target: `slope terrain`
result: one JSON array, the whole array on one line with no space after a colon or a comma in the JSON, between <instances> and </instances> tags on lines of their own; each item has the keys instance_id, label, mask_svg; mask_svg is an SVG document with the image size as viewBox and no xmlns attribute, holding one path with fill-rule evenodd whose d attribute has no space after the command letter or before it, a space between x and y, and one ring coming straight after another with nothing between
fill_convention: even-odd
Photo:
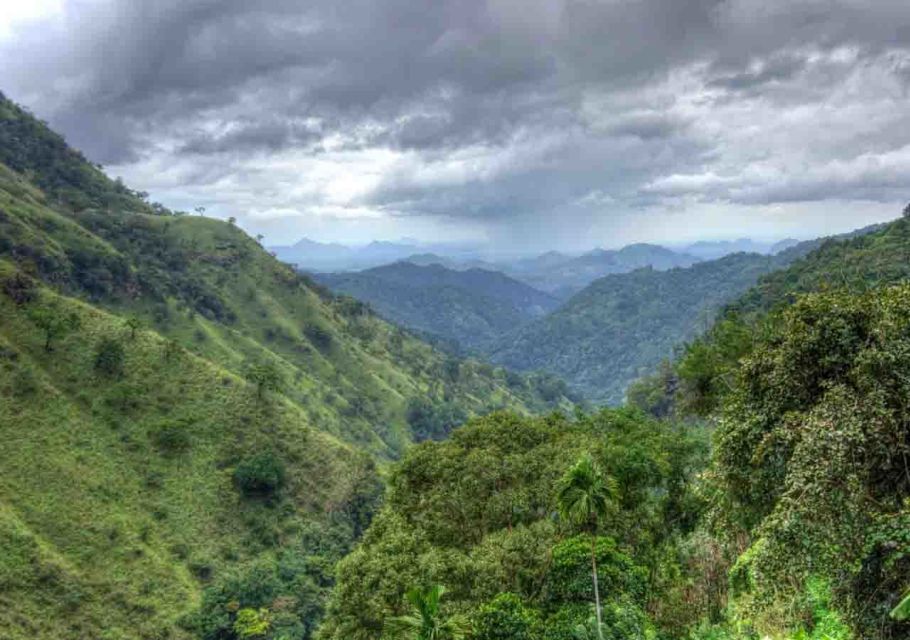
<instances>
[{"instance_id":1,"label":"slope terrain","mask_svg":"<svg viewBox=\"0 0 910 640\"><path fill-rule=\"evenodd\" d=\"M612 403L622 402L628 384L672 355L676 346L706 330L718 309L757 282L759 277L792 260L813 245L809 244L788 250L774 257L755 254L735 254L689 267L660 271L648 268L604 277L591 284L553 313L502 337L488 352L493 361L518 370L544 370L560 376L591 400Z\"/></svg>"},{"instance_id":2,"label":"slope terrain","mask_svg":"<svg viewBox=\"0 0 910 640\"><path fill-rule=\"evenodd\" d=\"M479 348L512 329L555 308L559 304L555 298L498 272L480 269L454 270L435 263L423 267L406 261L355 273L316 275L316 279L329 288L368 303L384 317L400 325L435 337L469 350Z\"/></svg>"}]
</instances>

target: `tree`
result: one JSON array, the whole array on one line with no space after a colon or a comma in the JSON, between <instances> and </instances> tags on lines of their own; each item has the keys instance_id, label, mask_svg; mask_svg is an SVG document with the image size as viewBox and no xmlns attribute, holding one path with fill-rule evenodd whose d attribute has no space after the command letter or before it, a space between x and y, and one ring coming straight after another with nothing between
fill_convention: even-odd
<instances>
[{"instance_id":1,"label":"tree","mask_svg":"<svg viewBox=\"0 0 910 640\"><path fill-rule=\"evenodd\" d=\"M124 367L125 354L123 346L118 340L108 337L101 339L96 349L95 361L94 366L97 371L111 378L118 378L122 376Z\"/></svg>"},{"instance_id":2,"label":"tree","mask_svg":"<svg viewBox=\"0 0 910 640\"><path fill-rule=\"evenodd\" d=\"M440 609L440 601L445 592L445 588L439 584L425 589L414 587L407 592L405 599L412 609L411 613L387 619L384 625L384 631L391 640L460 640L465 637L468 631L468 625L463 617L456 615L444 618Z\"/></svg>"},{"instance_id":3,"label":"tree","mask_svg":"<svg viewBox=\"0 0 910 640\"><path fill-rule=\"evenodd\" d=\"M257 398L262 399L266 391L277 391L281 389L282 379L280 372L274 364L270 362L263 362L261 363L251 363L247 365L245 372L245 376L247 380L256 386L257 394Z\"/></svg>"},{"instance_id":4,"label":"tree","mask_svg":"<svg viewBox=\"0 0 910 640\"><path fill-rule=\"evenodd\" d=\"M64 316L58 310L47 307L43 307L34 310L30 315L33 321L36 325L44 334L44 349L48 352L52 351L52 341L61 337L71 330L77 329L81 323L78 315L74 313Z\"/></svg>"},{"instance_id":5,"label":"tree","mask_svg":"<svg viewBox=\"0 0 910 640\"><path fill-rule=\"evenodd\" d=\"M561 517L574 526L589 532L591 537L591 559L598 638L603 640L602 629L602 619L597 570L596 553L597 532L600 522L613 510L616 493L615 481L602 473L599 467L590 455L586 454L581 457L573 467L569 469L560 482L557 499Z\"/></svg>"},{"instance_id":6,"label":"tree","mask_svg":"<svg viewBox=\"0 0 910 640\"><path fill-rule=\"evenodd\" d=\"M908 203L906 207L903 209L902 216L905 218L910 218L910 203Z\"/></svg>"},{"instance_id":7,"label":"tree","mask_svg":"<svg viewBox=\"0 0 910 640\"><path fill-rule=\"evenodd\" d=\"M134 340L136 336L136 333L141 326L141 322L137 316L131 314L125 321L125 325L130 331L130 336L131 340Z\"/></svg>"},{"instance_id":8,"label":"tree","mask_svg":"<svg viewBox=\"0 0 910 640\"><path fill-rule=\"evenodd\" d=\"M540 623L539 615L535 610L526 608L519 597L512 593L501 593L479 610L474 619L473 637L477 640L531 640L539 635L535 631Z\"/></svg>"},{"instance_id":9,"label":"tree","mask_svg":"<svg viewBox=\"0 0 910 640\"><path fill-rule=\"evenodd\" d=\"M280 459L270 452L262 452L243 459L234 470L234 481L236 485L246 496L270 496L278 492L285 483L286 473L284 465Z\"/></svg>"}]
</instances>

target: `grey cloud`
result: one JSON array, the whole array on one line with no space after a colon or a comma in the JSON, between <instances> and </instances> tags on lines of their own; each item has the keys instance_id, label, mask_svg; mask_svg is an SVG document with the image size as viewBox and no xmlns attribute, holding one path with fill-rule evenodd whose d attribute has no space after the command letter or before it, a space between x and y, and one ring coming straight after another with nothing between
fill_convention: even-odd
<instances>
[{"instance_id":1,"label":"grey cloud","mask_svg":"<svg viewBox=\"0 0 910 640\"><path fill-rule=\"evenodd\" d=\"M203 198L212 184L229 184L238 201L261 203L263 209L311 211L366 208L384 216L490 219L592 215L592 206L630 211L677 205L682 199L747 205L845 198L896 198L908 196L897 175L900 151L910 143L910 119L904 104L910 79L910 9L905 0L619 0L349 0L98 0L68 0L62 24L37 24L0 43L0 87L48 119L94 160L113 164L161 186L163 199L170 193ZM157 177L161 166L176 166L167 182Z\"/></svg>"}]
</instances>

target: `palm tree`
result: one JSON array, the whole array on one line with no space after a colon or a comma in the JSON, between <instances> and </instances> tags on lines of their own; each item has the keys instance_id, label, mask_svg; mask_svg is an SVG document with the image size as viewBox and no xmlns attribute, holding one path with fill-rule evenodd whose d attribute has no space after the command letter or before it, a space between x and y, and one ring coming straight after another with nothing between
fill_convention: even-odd
<instances>
[{"instance_id":1,"label":"palm tree","mask_svg":"<svg viewBox=\"0 0 910 640\"><path fill-rule=\"evenodd\" d=\"M466 636L469 627L463 617L456 615L445 618L441 616L440 601L446 589L442 586L436 585L426 589L415 587L407 592L405 599L410 605L412 610L410 614L387 619L384 626L385 636L392 640L460 640Z\"/></svg>"},{"instance_id":2,"label":"palm tree","mask_svg":"<svg viewBox=\"0 0 910 640\"><path fill-rule=\"evenodd\" d=\"M613 508L616 492L615 481L602 473L600 469L589 454L585 454L566 472L560 483L557 498L561 517L573 525L591 534L591 555L592 573L595 601L597 635L599 640L603 640L602 629L602 620L596 560L596 548L597 532L599 524Z\"/></svg>"}]
</instances>

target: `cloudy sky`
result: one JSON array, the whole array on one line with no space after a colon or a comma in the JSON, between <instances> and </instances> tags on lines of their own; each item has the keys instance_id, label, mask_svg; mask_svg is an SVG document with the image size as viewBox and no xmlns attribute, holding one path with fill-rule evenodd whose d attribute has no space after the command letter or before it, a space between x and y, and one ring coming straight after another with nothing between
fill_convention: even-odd
<instances>
[{"instance_id":1,"label":"cloudy sky","mask_svg":"<svg viewBox=\"0 0 910 640\"><path fill-rule=\"evenodd\" d=\"M910 2L904 0L129 0L0 0L0 89L48 121L94 161L171 208L205 206L214 216L236 216L245 228L275 244L308 237L352 242L408 236L428 240L486 240L529 248L615 246L635 240L676 241L749 235L762 238L803 237L845 230L897 216L910 197Z\"/></svg>"}]
</instances>

